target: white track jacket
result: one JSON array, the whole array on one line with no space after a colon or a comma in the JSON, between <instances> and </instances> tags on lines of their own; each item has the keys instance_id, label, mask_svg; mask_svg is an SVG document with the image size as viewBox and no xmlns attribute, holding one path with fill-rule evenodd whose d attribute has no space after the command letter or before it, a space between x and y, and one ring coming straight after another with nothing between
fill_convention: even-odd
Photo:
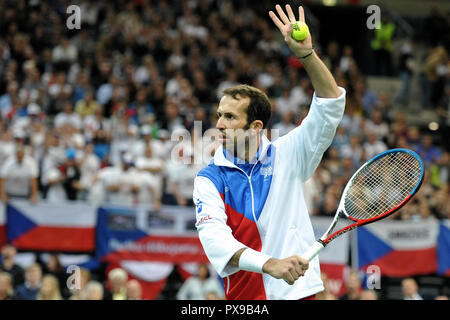
<instances>
[{"instance_id":1,"label":"white track jacket","mask_svg":"<svg viewBox=\"0 0 450 320\"><path fill-rule=\"evenodd\" d=\"M314 94L309 113L299 126L287 134L271 142L263 135L257 162L246 166L236 165L225 156L222 146L218 148L211 163L200 171L195 179L193 197L196 208L196 224L200 240L208 258L224 281L226 298L230 300L271 299L300 299L314 294L323 290L318 257L314 258L304 276L299 278L293 285L288 285L283 279L276 279L267 274L246 271L227 265L234 253L242 248L247 247L278 259L304 253L316 240L303 194L303 183L310 178L322 159L323 154L330 145L343 115L345 106L345 90L341 88L341 96L335 99L318 97Z\"/></svg>"}]
</instances>

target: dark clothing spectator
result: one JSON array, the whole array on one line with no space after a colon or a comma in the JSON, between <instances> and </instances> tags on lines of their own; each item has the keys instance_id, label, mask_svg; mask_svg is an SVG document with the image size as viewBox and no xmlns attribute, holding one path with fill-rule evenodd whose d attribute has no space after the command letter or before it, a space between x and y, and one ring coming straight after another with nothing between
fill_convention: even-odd
<instances>
[{"instance_id":1,"label":"dark clothing spectator","mask_svg":"<svg viewBox=\"0 0 450 320\"><path fill-rule=\"evenodd\" d=\"M16 287L24 283L24 271L21 266L15 263L15 258L17 251L15 247L9 244L5 244L1 249L0 266L0 271L8 273L11 277L13 287Z\"/></svg>"},{"instance_id":2,"label":"dark clothing spectator","mask_svg":"<svg viewBox=\"0 0 450 320\"><path fill-rule=\"evenodd\" d=\"M67 199L70 200L77 200L78 193L79 189L79 181L81 177L81 171L78 165L74 164L67 165L69 166L64 167L65 179L63 185L67 195Z\"/></svg>"},{"instance_id":3,"label":"dark clothing spectator","mask_svg":"<svg viewBox=\"0 0 450 320\"><path fill-rule=\"evenodd\" d=\"M26 284L24 284L16 288L16 290L17 296L19 300L36 300L38 294L40 290L40 286L36 287L32 287Z\"/></svg>"},{"instance_id":4,"label":"dark clothing spectator","mask_svg":"<svg viewBox=\"0 0 450 320\"><path fill-rule=\"evenodd\" d=\"M9 273L12 277L14 287L21 286L24 282L24 272L23 268L16 264L14 264L11 268L7 268L3 263L0 263L0 269L1 271Z\"/></svg>"}]
</instances>

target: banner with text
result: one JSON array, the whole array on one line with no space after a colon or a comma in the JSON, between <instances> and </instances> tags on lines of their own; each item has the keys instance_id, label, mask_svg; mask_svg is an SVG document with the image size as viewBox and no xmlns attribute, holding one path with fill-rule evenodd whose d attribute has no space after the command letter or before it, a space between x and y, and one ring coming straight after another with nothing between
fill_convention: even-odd
<instances>
[{"instance_id":1,"label":"banner with text","mask_svg":"<svg viewBox=\"0 0 450 320\"><path fill-rule=\"evenodd\" d=\"M153 211L141 208L101 207L98 211L97 230L96 234L97 244L96 256L100 261L113 262L119 262L125 260L179 263L190 262L207 262L207 259L197 235L193 228L194 211L189 209L184 216L181 209L177 214L178 218L163 210L159 211Z\"/></svg>"}]
</instances>

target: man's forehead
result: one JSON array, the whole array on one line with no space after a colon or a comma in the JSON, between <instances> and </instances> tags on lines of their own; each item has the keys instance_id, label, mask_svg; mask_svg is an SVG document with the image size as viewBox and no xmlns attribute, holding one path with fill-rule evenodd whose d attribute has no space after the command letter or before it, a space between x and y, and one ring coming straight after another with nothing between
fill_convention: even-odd
<instances>
[{"instance_id":1,"label":"man's forehead","mask_svg":"<svg viewBox=\"0 0 450 320\"><path fill-rule=\"evenodd\" d=\"M226 95L221 98L218 108L217 112L231 112L246 113L246 112L250 99L249 97L239 95L235 98L229 95Z\"/></svg>"}]
</instances>

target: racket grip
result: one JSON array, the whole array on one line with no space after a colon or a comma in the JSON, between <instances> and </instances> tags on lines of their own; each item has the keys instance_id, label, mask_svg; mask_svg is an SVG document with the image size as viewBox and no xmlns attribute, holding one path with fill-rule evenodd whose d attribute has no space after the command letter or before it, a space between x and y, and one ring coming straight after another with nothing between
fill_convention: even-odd
<instances>
[{"instance_id":1,"label":"racket grip","mask_svg":"<svg viewBox=\"0 0 450 320\"><path fill-rule=\"evenodd\" d=\"M303 254L300 256L307 260L310 261L324 248L324 245L318 241L315 241L313 245L311 245L307 251Z\"/></svg>"}]
</instances>

